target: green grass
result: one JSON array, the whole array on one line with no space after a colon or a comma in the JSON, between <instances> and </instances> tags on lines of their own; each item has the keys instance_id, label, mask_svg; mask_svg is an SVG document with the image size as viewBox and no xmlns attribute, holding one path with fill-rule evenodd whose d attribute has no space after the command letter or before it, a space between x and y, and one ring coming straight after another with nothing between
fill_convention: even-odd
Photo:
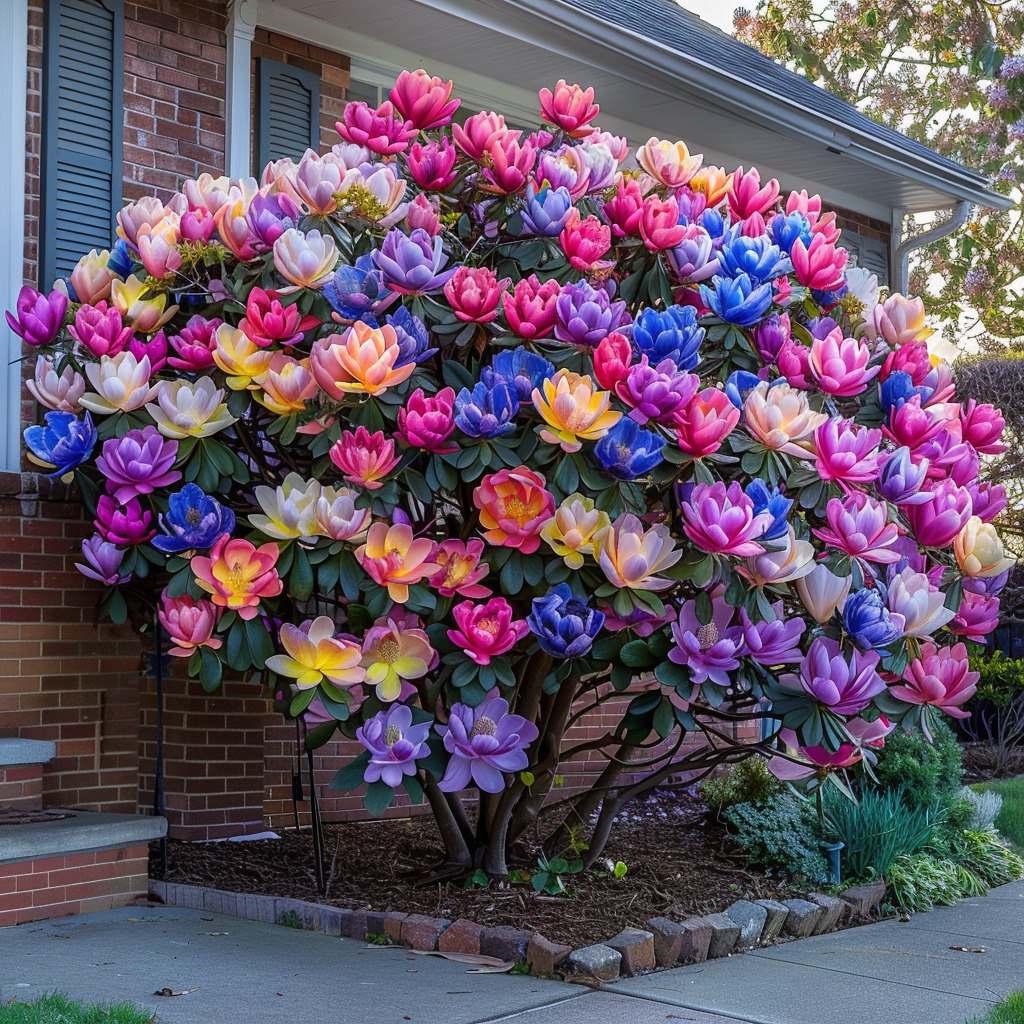
<instances>
[{"instance_id":1,"label":"green grass","mask_svg":"<svg viewBox=\"0 0 1024 1024\"><path fill-rule=\"evenodd\" d=\"M156 1015L128 1003L106 1006L95 1004L86 1005L59 993L53 993L41 997L29 1003L14 1002L0 1006L0 1024L152 1024Z\"/></svg>"},{"instance_id":2,"label":"green grass","mask_svg":"<svg viewBox=\"0 0 1024 1024\"><path fill-rule=\"evenodd\" d=\"M1024 853L1024 775L1019 777L976 784L972 788L977 792L992 791L1003 796L1003 804L995 823L998 830L1019 852Z\"/></svg>"},{"instance_id":3,"label":"green grass","mask_svg":"<svg viewBox=\"0 0 1024 1024\"><path fill-rule=\"evenodd\" d=\"M1006 1000L991 1010L984 1016L975 1018L967 1024L1024 1024L1024 991L1018 991L1008 996Z\"/></svg>"}]
</instances>

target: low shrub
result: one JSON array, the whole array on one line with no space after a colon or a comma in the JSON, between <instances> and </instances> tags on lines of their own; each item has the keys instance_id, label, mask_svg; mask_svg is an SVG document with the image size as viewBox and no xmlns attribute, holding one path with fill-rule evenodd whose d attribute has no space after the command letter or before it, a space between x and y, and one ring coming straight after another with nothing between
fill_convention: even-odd
<instances>
[{"instance_id":1,"label":"low shrub","mask_svg":"<svg viewBox=\"0 0 1024 1024\"><path fill-rule=\"evenodd\" d=\"M40 997L28 1003L22 1003L15 1000L0 1005L0 1024L151 1024L155 1018L151 1012L129 1003L106 1006L98 1004L86 1004L73 1000L61 993L52 993Z\"/></svg>"},{"instance_id":2,"label":"low shrub","mask_svg":"<svg viewBox=\"0 0 1024 1024\"><path fill-rule=\"evenodd\" d=\"M973 1018L967 1024L1024 1024L1024 991L1018 991L1011 994L1002 1002L987 1012L984 1016Z\"/></svg>"},{"instance_id":3,"label":"low shrub","mask_svg":"<svg viewBox=\"0 0 1024 1024\"><path fill-rule=\"evenodd\" d=\"M1001 885L1024 877L1024 858L1010 847L993 828L983 830L967 830L962 833L960 847L957 852L961 860L965 863L990 887Z\"/></svg>"},{"instance_id":4,"label":"low shrub","mask_svg":"<svg viewBox=\"0 0 1024 1024\"><path fill-rule=\"evenodd\" d=\"M922 735L895 731L888 736L874 769L875 775L882 788L902 791L908 805L930 807L939 803L946 804L960 790L963 770L961 747L952 730L941 722L933 731L934 743L929 743Z\"/></svg>"},{"instance_id":5,"label":"low shrub","mask_svg":"<svg viewBox=\"0 0 1024 1024\"><path fill-rule=\"evenodd\" d=\"M759 804L767 801L781 790L781 785L768 769L768 762L764 757L752 756L733 764L726 765L718 772L701 783L701 793L705 802L711 810L719 812L730 806L743 803Z\"/></svg>"},{"instance_id":6,"label":"low shrub","mask_svg":"<svg viewBox=\"0 0 1024 1024\"><path fill-rule=\"evenodd\" d=\"M827 862L819 847L821 836L816 811L812 805L787 792L777 792L761 803L738 803L722 810L722 818L731 829L753 866L791 876L801 876L814 883L824 882L828 877Z\"/></svg>"},{"instance_id":7,"label":"low shrub","mask_svg":"<svg viewBox=\"0 0 1024 1024\"><path fill-rule=\"evenodd\" d=\"M997 830L1020 851L1024 853L1024 776L1014 778L994 781L973 787L977 794L990 793L998 794L1002 799L1002 805L995 821Z\"/></svg>"},{"instance_id":8,"label":"low shrub","mask_svg":"<svg viewBox=\"0 0 1024 1024\"><path fill-rule=\"evenodd\" d=\"M970 829L977 831L987 831L996 828L996 820L1003 805L1003 797L996 791L986 791L976 792L968 787L964 787L960 792L960 796L972 805L972 815L968 825Z\"/></svg>"}]
</instances>

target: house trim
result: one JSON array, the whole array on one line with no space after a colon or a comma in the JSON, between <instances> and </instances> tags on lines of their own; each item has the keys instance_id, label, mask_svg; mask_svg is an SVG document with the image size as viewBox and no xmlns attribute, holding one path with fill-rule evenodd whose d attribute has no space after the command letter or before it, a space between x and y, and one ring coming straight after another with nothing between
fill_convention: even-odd
<instances>
[{"instance_id":1,"label":"house trim","mask_svg":"<svg viewBox=\"0 0 1024 1024\"><path fill-rule=\"evenodd\" d=\"M242 178L252 174L252 125L251 54L260 8L259 0L231 0L228 14L226 51L227 57L226 80L226 171L231 178Z\"/></svg>"}]
</instances>

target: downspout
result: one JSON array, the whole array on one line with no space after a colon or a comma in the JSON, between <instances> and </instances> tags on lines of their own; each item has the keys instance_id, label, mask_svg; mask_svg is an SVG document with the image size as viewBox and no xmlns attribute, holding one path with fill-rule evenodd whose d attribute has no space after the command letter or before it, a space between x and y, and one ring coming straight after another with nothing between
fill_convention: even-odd
<instances>
[{"instance_id":1,"label":"downspout","mask_svg":"<svg viewBox=\"0 0 1024 1024\"><path fill-rule=\"evenodd\" d=\"M904 240L896 249L894 261L897 278L894 284L894 291L904 292L908 285L909 271L909 257L910 253L948 236L962 227L968 219L972 204L965 199L957 202L951 217L920 235Z\"/></svg>"}]
</instances>

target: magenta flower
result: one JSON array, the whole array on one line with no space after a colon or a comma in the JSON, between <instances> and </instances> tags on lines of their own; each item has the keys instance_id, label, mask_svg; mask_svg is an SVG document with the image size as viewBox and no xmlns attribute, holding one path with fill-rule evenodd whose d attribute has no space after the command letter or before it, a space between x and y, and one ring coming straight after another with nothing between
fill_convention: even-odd
<instances>
[{"instance_id":1,"label":"magenta flower","mask_svg":"<svg viewBox=\"0 0 1024 1024\"><path fill-rule=\"evenodd\" d=\"M143 357L148 357L152 374L158 373L166 365L168 352L168 342L165 334L162 330L147 338L133 337L129 340L128 349L140 363Z\"/></svg>"},{"instance_id":2,"label":"magenta flower","mask_svg":"<svg viewBox=\"0 0 1024 1024\"><path fill-rule=\"evenodd\" d=\"M170 338L170 343L176 353L167 360L168 364L179 369L198 372L214 366L213 352L217 341L217 328L223 323L219 318L206 319L199 315L192 316L180 333Z\"/></svg>"},{"instance_id":3,"label":"magenta flower","mask_svg":"<svg viewBox=\"0 0 1024 1024\"><path fill-rule=\"evenodd\" d=\"M868 562L890 564L899 561L900 554L891 548L899 536L899 526L889 522L886 506L859 492L850 495L844 502L834 497L826 506L826 527L813 529L813 533L827 545L850 556Z\"/></svg>"},{"instance_id":4,"label":"magenta flower","mask_svg":"<svg viewBox=\"0 0 1024 1024\"><path fill-rule=\"evenodd\" d=\"M799 643L807 625L800 617L785 618L781 600L772 606L776 616L773 621L753 622L742 608L740 612L740 620L747 653L757 663L767 667L801 661Z\"/></svg>"},{"instance_id":5,"label":"magenta flower","mask_svg":"<svg viewBox=\"0 0 1024 1024\"><path fill-rule=\"evenodd\" d=\"M923 445L936 436L945 424L944 419L922 405L920 395L915 395L899 406L892 409L887 423L882 428L883 433L890 438L899 446L904 446L915 452Z\"/></svg>"},{"instance_id":6,"label":"magenta flower","mask_svg":"<svg viewBox=\"0 0 1024 1024\"><path fill-rule=\"evenodd\" d=\"M119 572L125 553L114 544L98 535L92 535L82 541L82 552L85 562L75 563L76 568L85 576L110 586L128 582L133 578L131 573L123 574Z\"/></svg>"},{"instance_id":7,"label":"magenta flower","mask_svg":"<svg viewBox=\"0 0 1024 1024\"><path fill-rule=\"evenodd\" d=\"M719 480L713 484L700 483L694 487L689 500L682 502L683 530L696 547L713 554L725 554L737 557L750 557L764 553L764 547L756 541L772 522L773 516L768 513L755 514L753 503L736 480L727 486Z\"/></svg>"},{"instance_id":8,"label":"magenta flower","mask_svg":"<svg viewBox=\"0 0 1024 1024\"><path fill-rule=\"evenodd\" d=\"M970 670L966 646L961 642L952 647L938 647L933 641L921 645L921 655L909 663L902 676L903 682L890 688L892 695L910 704L935 706L952 717L963 719L969 717L969 712L961 708L975 693L980 674Z\"/></svg>"},{"instance_id":9,"label":"magenta flower","mask_svg":"<svg viewBox=\"0 0 1024 1024\"><path fill-rule=\"evenodd\" d=\"M358 426L354 432L345 430L329 451L330 460L342 471L343 477L347 482L361 486L369 490L376 490L382 487L385 478L402 459L395 451L395 442L381 431L371 433L363 426Z\"/></svg>"},{"instance_id":10,"label":"magenta flower","mask_svg":"<svg viewBox=\"0 0 1024 1024\"><path fill-rule=\"evenodd\" d=\"M868 484L876 477L882 457L879 451L881 431L856 425L849 421L833 416L820 425L815 431L814 440L818 472L823 480L839 482L846 490L847 485Z\"/></svg>"},{"instance_id":11,"label":"magenta flower","mask_svg":"<svg viewBox=\"0 0 1024 1024\"><path fill-rule=\"evenodd\" d=\"M397 111L418 130L428 130L448 124L461 103L460 99L452 99L453 82L429 75L426 71L420 69L414 72L403 70L389 93L389 98Z\"/></svg>"},{"instance_id":12,"label":"magenta flower","mask_svg":"<svg viewBox=\"0 0 1024 1024\"><path fill-rule=\"evenodd\" d=\"M539 735L538 727L519 715L510 714L508 702L493 690L485 701L474 709L460 702L453 704L447 726L438 726L445 748L451 755L444 776L438 786L442 791L453 792L465 789L472 780L483 792L496 793L505 788L504 772L519 772L530 764L525 750Z\"/></svg>"},{"instance_id":13,"label":"magenta flower","mask_svg":"<svg viewBox=\"0 0 1024 1024\"><path fill-rule=\"evenodd\" d=\"M417 770L416 761L429 755L427 740L433 721L429 720L413 725L411 708L403 704L394 704L375 715L356 731L356 737L371 756L364 772L364 781L371 784L380 781L392 788L396 788L402 784L404 778L414 776Z\"/></svg>"},{"instance_id":14,"label":"magenta flower","mask_svg":"<svg viewBox=\"0 0 1024 1024\"><path fill-rule=\"evenodd\" d=\"M531 172L536 162L537 155L535 147L528 141L520 142L517 132L509 132L491 140L485 155L486 170L479 182L479 187L489 191L501 194L514 194L524 191Z\"/></svg>"},{"instance_id":15,"label":"magenta flower","mask_svg":"<svg viewBox=\"0 0 1024 1024\"><path fill-rule=\"evenodd\" d=\"M529 340L550 336L557 320L556 303L562 289L556 280L552 279L541 283L534 273L517 282L512 290L504 292L502 296L503 309L511 331L520 337Z\"/></svg>"},{"instance_id":16,"label":"magenta flower","mask_svg":"<svg viewBox=\"0 0 1024 1024\"><path fill-rule=\"evenodd\" d=\"M919 544L925 547L945 548L963 528L972 514L971 496L969 491L950 480L941 480L936 484L928 501L905 508L910 527Z\"/></svg>"},{"instance_id":17,"label":"magenta flower","mask_svg":"<svg viewBox=\"0 0 1024 1024\"><path fill-rule=\"evenodd\" d=\"M672 624L672 634L675 644L668 656L671 661L689 668L694 684L709 681L724 688L730 684L729 673L739 667L739 660L744 643L742 630L733 622L735 610L725 602L720 587L712 596L712 613L710 621L703 623L697 613L696 601L688 600L682 604L677 621Z\"/></svg>"},{"instance_id":18,"label":"magenta flower","mask_svg":"<svg viewBox=\"0 0 1024 1024\"><path fill-rule=\"evenodd\" d=\"M481 583L489 571L489 564L482 560L485 549L484 542L478 538L472 538L467 542L457 539L447 539L438 545L433 557L439 568L429 581L442 597L484 598L490 596L492 591Z\"/></svg>"},{"instance_id":19,"label":"magenta flower","mask_svg":"<svg viewBox=\"0 0 1024 1024\"><path fill-rule=\"evenodd\" d=\"M509 651L530 629L524 619L513 620L513 610L504 597L495 597L482 604L476 604L467 600L453 607L452 614L458 626L457 630L448 629L447 636L473 660L481 665L488 665L492 657L497 657Z\"/></svg>"},{"instance_id":20,"label":"magenta flower","mask_svg":"<svg viewBox=\"0 0 1024 1024\"><path fill-rule=\"evenodd\" d=\"M97 358L104 356L115 356L128 347L133 340L133 329L124 325L121 311L116 307L108 306L106 302L101 302L94 306L82 305L76 313L74 322L69 328L69 332L83 348Z\"/></svg>"},{"instance_id":21,"label":"magenta flower","mask_svg":"<svg viewBox=\"0 0 1024 1024\"><path fill-rule=\"evenodd\" d=\"M343 121L336 122L336 129L344 140L358 146L363 146L382 156L390 155L406 149L410 141L417 133L415 126L405 121L390 101L386 101L376 108L370 107L365 101L347 103L343 113Z\"/></svg>"},{"instance_id":22,"label":"magenta flower","mask_svg":"<svg viewBox=\"0 0 1024 1024\"><path fill-rule=\"evenodd\" d=\"M411 146L407 155L409 171L414 181L423 189L429 192L446 190L457 178L456 164L458 157L458 151L446 137L438 141L432 141L425 143L416 142Z\"/></svg>"},{"instance_id":23,"label":"magenta flower","mask_svg":"<svg viewBox=\"0 0 1024 1024\"><path fill-rule=\"evenodd\" d=\"M398 412L398 428L396 435L403 444L426 451L442 454L458 451L458 446L448 440L455 429L454 412L455 391L450 387L446 387L433 396L427 397L422 389L418 388L409 395L404 406Z\"/></svg>"},{"instance_id":24,"label":"magenta flower","mask_svg":"<svg viewBox=\"0 0 1024 1024\"><path fill-rule=\"evenodd\" d=\"M996 629L999 620L1000 602L999 597L965 590L958 611L949 626L950 630L957 635L977 641L983 641Z\"/></svg>"},{"instance_id":25,"label":"magenta flower","mask_svg":"<svg viewBox=\"0 0 1024 1024\"><path fill-rule=\"evenodd\" d=\"M147 509L143 509L137 497L133 497L122 505L109 495L103 495L98 500L95 519L95 528L102 538L113 544L125 546L135 546L145 542L155 535L155 530L152 526L153 514Z\"/></svg>"},{"instance_id":26,"label":"magenta flower","mask_svg":"<svg viewBox=\"0 0 1024 1024\"><path fill-rule=\"evenodd\" d=\"M663 359L656 366L651 366L647 356L643 354L639 362L629 367L624 381L617 386L616 391L620 399L633 409L629 416L642 426L651 420L668 423L682 415L686 405L693 399L701 382L697 375L678 370L672 359Z\"/></svg>"},{"instance_id":27,"label":"magenta flower","mask_svg":"<svg viewBox=\"0 0 1024 1024\"><path fill-rule=\"evenodd\" d=\"M454 313L459 320L470 323L489 323L497 317L502 294L510 283L508 278L499 280L494 272L486 267L459 266L444 286L444 293Z\"/></svg>"},{"instance_id":28,"label":"magenta flower","mask_svg":"<svg viewBox=\"0 0 1024 1024\"><path fill-rule=\"evenodd\" d=\"M812 643L800 666L799 674L788 673L780 677L779 683L785 688L795 692L803 691L837 715L850 716L860 713L875 697L887 688L876 670L881 657L874 651L865 652L855 651L848 659L843 655L837 641L826 637L818 637Z\"/></svg>"},{"instance_id":29,"label":"magenta flower","mask_svg":"<svg viewBox=\"0 0 1024 1024\"><path fill-rule=\"evenodd\" d=\"M848 397L862 393L870 380L878 374L880 366L868 367L872 351L866 342L853 338L845 338L841 328L837 327L822 338L813 338L809 354L809 368L820 389L827 394L839 397Z\"/></svg>"},{"instance_id":30,"label":"magenta flower","mask_svg":"<svg viewBox=\"0 0 1024 1024\"><path fill-rule=\"evenodd\" d=\"M1006 507L1008 503L1005 487L1001 484L978 481L968 483L967 488L970 494L972 505L972 513L982 519L983 522L992 522Z\"/></svg>"},{"instance_id":31,"label":"magenta flower","mask_svg":"<svg viewBox=\"0 0 1024 1024\"><path fill-rule=\"evenodd\" d=\"M106 479L106 490L121 504L125 504L131 498L152 493L155 489L169 486L181 479L181 473L172 467L178 453L178 441L163 437L155 427L147 426L141 429L132 429L120 438L111 438L104 442L101 455L96 459L96 467Z\"/></svg>"},{"instance_id":32,"label":"magenta flower","mask_svg":"<svg viewBox=\"0 0 1024 1024\"><path fill-rule=\"evenodd\" d=\"M999 410L989 404L978 403L973 399L969 399L959 410L962 439L971 444L978 452L986 454L1001 454L1007 447L1001 440L1005 424L1004 418Z\"/></svg>"},{"instance_id":33,"label":"magenta flower","mask_svg":"<svg viewBox=\"0 0 1024 1024\"><path fill-rule=\"evenodd\" d=\"M815 234L807 246L799 237L794 243L790 254L795 275L800 284L813 290L827 292L836 290L844 284L844 271L848 258L848 252L842 248L829 242L823 235Z\"/></svg>"},{"instance_id":34,"label":"magenta flower","mask_svg":"<svg viewBox=\"0 0 1024 1024\"><path fill-rule=\"evenodd\" d=\"M27 344L35 346L47 345L54 341L60 332L68 302L68 297L56 289L45 295L28 286L23 286L19 292L15 311L6 311L7 323L11 330Z\"/></svg>"}]
</instances>

